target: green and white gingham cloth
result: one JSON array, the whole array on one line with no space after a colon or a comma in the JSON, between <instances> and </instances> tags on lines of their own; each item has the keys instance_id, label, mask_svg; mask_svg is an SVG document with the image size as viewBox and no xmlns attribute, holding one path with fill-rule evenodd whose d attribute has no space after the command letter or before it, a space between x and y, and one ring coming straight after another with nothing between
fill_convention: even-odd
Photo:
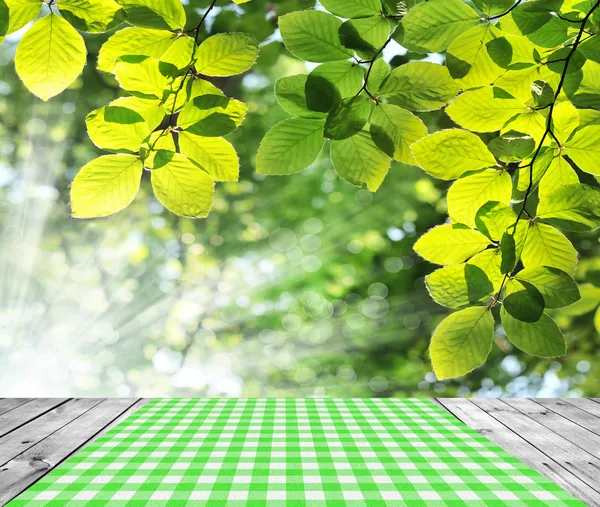
<instances>
[{"instance_id":1,"label":"green and white gingham cloth","mask_svg":"<svg viewBox=\"0 0 600 507\"><path fill-rule=\"evenodd\" d=\"M383 506L392 505L437 506L488 505L567 506L584 505L562 489L468 427L431 401L412 399L316 399L157 399L146 405L45 476L9 504L13 507L24 505L77 506L126 505L130 506L195 505L224 506Z\"/></svg>"}]
</instances>

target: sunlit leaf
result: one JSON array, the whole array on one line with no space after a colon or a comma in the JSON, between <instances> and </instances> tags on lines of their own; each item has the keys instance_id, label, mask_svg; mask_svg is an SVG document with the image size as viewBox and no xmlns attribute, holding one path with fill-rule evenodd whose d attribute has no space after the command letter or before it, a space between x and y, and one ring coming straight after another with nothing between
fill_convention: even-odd
<instances>
[{"instance_id":1,"label":"sunlit leaf","mask_svg":"<svg viewBox=\"0 0 600 507\"><path fill-rule=\"evenodd\" d=\"M71 189L71 203L73 218L92 218L108 216L124 209L132 202L139 189L143 167L138 157L131 155L120 154L103 156L93 160L84 166L75 177Z\"/></svg>"},{"instance_id":2,"label":"sunlit leaf","mask_svg":"<svg viewBox=\"0 0 600 507\"><path fill-rule=\"evenodd\" d=\"M486 307L471 307L454 313L447 317L437 327L432 337L430 348L430 354L436 376L439 380L461 376L471 371L484 363L491 350L494 331L494 321L490 310Z\"/></svg>"},{"instance_id":3,"label":"sunlit leaf","mask_svg":"<svg viewBox=\"0 0 600 507\"><path fill-rule=\"evenodd\" d=\"M18 44L15 57L16 71L27 88L38 97L45 101L61 92L73 83L82 71L86 62L86 50L84 40L67 21L54 13L50 13L36 22L26 33Z\"/></svg>"},{"instance_id":4,"label":"sunlit leaf","mask_svg":"<svg viewBox=\"0 0 600 507\"><path fill-rule=\"evenodd\" d=\"M263 139L257 155L256 167L258 174L281 175L296 173L311 165L316 159L322 149L324 142L323 131L325 120L319 120L299 118L293 118L279 123L272 128Z\"/></svg>"},{"instance_id":5,"label":"sunlit leaf","mask_svg":"<svg viewBox=\"0 0 600 507\"><path fill-rule=\"evenodd\" d=\"M208 38L201 43L196 53L196 59L195 68L201 74L208 76L215 76L222 77L240 74L250 69L255 62L258 56L258 41L253 37L244 33L228 33L224 34L216 34Z\"/></svg>"},{"instance_id":6,"label":"sunlit leaf","mask_svg":"<svg viewBox=\"0 0 600 507\"><path fill-rule=\"evenodd\" d=\"M531 323L521 321L513 317L502 307L501 314L501 318L503 327L509 339L516 347L525 352L540 357L559 357L565 355L566 351L566 343L562 333L554 321L545 313L535 322Z\"/></svg>"},{"instance_id":7,"label":"sunlit leaf","mask_svg":"<svg viewBox=\"0 0 600 507\"><path fill-rule=\"evenodd\" d=\"M165 162L158 167L151 171L151 180L154 191L159 202L172 212L178 215L193 218L202 218L208 215L212 206L214 183L208 173L193 163L183 155L176 153L171 153Z\"/></svg>"},{"instance_id":8,"label":"sunlit leaf","mask_svg":"<svg viewBox=\"0 0 600 507\"><path fill-rule=\"evenodd\" d=\"M433 228L420 237L414 246L415 252L428 261L437 264L447 265L461 263L487 248L490 243L489 239L479 232L462 225L455 225L445 224Z\"/></svg>"}]
</instances>

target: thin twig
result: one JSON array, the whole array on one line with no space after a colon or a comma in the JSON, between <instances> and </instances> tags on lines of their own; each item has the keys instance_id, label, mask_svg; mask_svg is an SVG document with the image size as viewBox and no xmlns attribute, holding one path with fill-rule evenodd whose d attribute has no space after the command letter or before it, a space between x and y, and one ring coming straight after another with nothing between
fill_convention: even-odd
<instances>
[{"instance_id":1,"label":"thin twig","mask_svg":"<svg viewBox=\"0 0 600 507\"><path fill-rule=\"evenodd\" d=\"M523 0L518 0L516 3L507 10L499 15L488 17L488 20L492 20L501 18L502 17L507 15L520 4L521 4Z\"/></svg>"}]
</instances>

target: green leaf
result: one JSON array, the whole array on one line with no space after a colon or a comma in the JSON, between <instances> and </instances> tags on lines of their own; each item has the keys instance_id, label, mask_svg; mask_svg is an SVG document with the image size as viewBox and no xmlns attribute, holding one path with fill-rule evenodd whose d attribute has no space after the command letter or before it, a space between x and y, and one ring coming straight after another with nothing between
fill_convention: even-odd
<instances>
[{"instance_id":1,"label":"green leaf","mask_svg":"<svg viewBox=\"0 0 600 507\"><path fill-rule=\"evenodd\" d=\"M275 95L280 106L287 112L292 115L307 118L321 118L325 116L325 112L314 111L309 109L307 103L307 98L305 90L308 75L304 74L300 74L281 78L276 81L275 90Z\"/></svg>"},{"instance_id":2,"label":"green leaf","mask_svg":"<svg viewBox=\"0 0 600 507\"><path fill-rule=\"evenodd\" d=\"M578 231L594 230L600 228L600 189L580 184L575 184L562 187L548 195L541 198L537 209L537 216L547 222L567 230Z\"/></svg>"},{"instance_id":3,"label":"green leaf","mask_svg":"<svg viewBox=\"0 0 600 507\"><path fill-rule=\"evenodd\" d=\"M186 131L181 131L178 137L180 152L201 166L211 177L215 181L238 181L239 177L239 159L233 146L226 140L220 137L204 137L198 136Z\"/></svg>"},{"instance_id":4,"label":"green leaf","mask_svg":"<svg viewBox=\"0 0 600 507\"><path fill-rule=\"evenodd\" d=\"M585 40L578 46L578 50L589 60L591 60L597 63L600 63L600 38L597 33L595 36L589 37Z\"/></svg>"},{"instance_id":5,"label":"green leaf","mask_svg":"<svg viewBox=\"0 0 600 507\"><path fill-rule=\"evenodd\" d=\"M495 292L500 290L505 275L501 271L501 254L499 249L488 249L468 259L467 264L476 266L483 270L492 284Z\"/></svg>"},{"instance_id":6,"label":"green leaf","mask_svg":"<svg viewBox=\"0 0 600 507\"><path fill-rule=\"evenodd\" d=\"M566 153L581 170L588 173L596 175L600 175L600 125L592 125L577 130L573 136L566 144Z\"/></svg>"},{"instance_id":7,"label":"green leaf","mask_svg":"<svg viewBox=\"0 0 600 507\"><path fill-rule=\"evenodd\" d=\"M527 282L534 286L542 295L545 303L545 308L559 308L573 304L581 298L577 284L570 275L559 269L546 266L538 266L540 267L525 268L516 275L517 279L522 282Z\"/></svg>"},{"instance_id":8,"label":"green leaf","mask_svg":"<svg viewBox=\"0 0 600 507\"><path fill-rule=\"evenodd\" d=\"M575 129L579 126L579 112L570 101L563 101L556 105L553 110L552 117L552 132L562 144L566 143Z\"/></svg>"},{"instance_id":9,"label":"green leaf","mask_svg":"<svg viewBox=\"0 0 600 507\"><path fill-rule=\"evenodd\" d=\"M492 132L500 130L509 120L526 111L526 106L522 102L507 95L500 89L490 86L479 89L467 91L456 98L445 110L453 121L463 127L475 132Z\"/></svg>"},{"instance_id":10,"label":"green leaf","mask_svg":"<svg viewBox=\"0 0 600 507\"><path fill-rule=\"evenodd\" d=\"M214 182L208 174L184 156L178 153L171 153L168 160L159 167L151 171L151 181L156 197L163 206L177 215L192 218L202 218L208 215L212 206L214 190Z\"/></svg>"},{"instance_id":11,"label":"green leaf","mask_svg":"<svg viewBox=\"0 0 600 507\"><path fill-rule=\"evenodd\" d=\"M505 231L516 222L517 216L513 210L508 205L495 201L490 201L481 206L477 212L475 218L476 228L492 240L500 241Z\"/></svg>"},{"instance_id":12,"label":"green leaf","mask_svg":"<svg viewBox=\"0 0 600 507\"><path fill-rule=\"evenodd\" d=\"M165 152L169 153L166 158L170 159L171 155L170 154L178 151L173 137L174 133L160 130L151 133L144 141L139 150L140 152L140 157L145 169L152 170L161 166L162 166L165 160Z\"/></svg>"},{"instance_id":13,"label":"green leaf","mask_svg":"<svg viewBox=\"0 0 600 507\"><path fill-rule=\"evenodd\" d=\"M545 307L544 298L538 289L532 284L526 281L513 279L509 279L506 285L505 294L503 301L503 309L509 314L516 319L523 322L537 322L542 315Z\"/></svg>"},{"instance_id":14,"label":"green leaf","mask_svg":"<svg viewBox=\"0 0 600 507\"><path fill-rule=\"evenodd\" d=\"M423 138L412 145L411 149L418 165L431 175L441 179L448 180L456 179L466 172L473 171L495 166L496 161L480 138L474 134L460 129L449 129L440 131Z\"/></svg>"},{"instance_id":15,"label":"green leaf","mask_svg":"<svg viewBox=\"0 0 600 507\"><path fill-rule=\"evenodd\" d=\"M514 5L514 0L473 0L473 4L479 9L489 16L499 15L505 12Z\"/></svg>"},{"instance_id":16,"label":"green leaf","mask_svg":"<svg viewBox=\"0 0 600 507\"><path fill-rule=\"evenodd\" d=\"M463 262L487 248L490 242L484 235L479 232L459 224L453 225L445 224L433 228L420 237L414 246L415 252L428 261L437 264L445 265L456 264Z\"/></svg>"},{"instance_id":17,"label":"green leaf","mask_svg":"<svg viewBox=\"0 0 600 507\"><path fill-rule=\"evenodd\" d=\"M359 18L377 15L381 13L382 9L381 0L324 0L320 2L328 11L343 18Z\"/></svg>"},{"instance_id":18,"label":"green leaf","mask_svg":"<svg viewBox=\"0 0 600 507\"><path fill-rule=\"evenodd\" d=\"M583 283L579 285L580 293L580 299L567 307L561 309L560 314L562 316L575 317L587 314L597 308L600 302L600 288L597 287L590 283Z\"/></svg>"},{"instance_id":19,"label":"green leaf","mask_svg":"<svg viewBox=\"0 0 600 507\"><path fill-rule=\"evenodd\" d=\"M86 118L86 124L89 136L93 143L100 148L112 151L121 151L138 152L142 143L149 134L159 126L165 114L164 108L158 106L156 102L133 97L123 97L112 102L108 105L91 112Z\"/></svg>"},{"instance_id":20,"label":"green leaf","mask_svg":"<svg viewBox=\"0 0 600 507\"><path fill-rule=\"evenodd\" d=\"M389 21L381 16L375 16L371 17L345 21L340 27L339 32L340 40L343 46L350 49L367 52L374 56L385 43L389 37L390 31L390 25Z\"/></svg>"},{"instance_id":21,"label":"green leaf","mask_svg":"<svg viewBox=\"0 0 600 507\"><path fill-rule=\"evenodd\" d=\"M416 141L423 138L427 135L427 130L422 120L408 111L391 104L379 104L375 109L371 117L371 123L370 128L371 136L374 142L382 151L395 160L413 165L417 164L409 147Z\"/></svg>"},{"instance_id":22,"label":"green leaf","mask_svg":"<svg viewBox=\"0 0 600 507\"><path fill-rule=\"evenodd\" d=\"M324 130L324 134L326 138L337 140L347 139L361 131L367 122L371 112L372 103L370 99L364 95L360 95L340 100L331 110L326 120Z\"/></svg>"},{"instance_id":23,"label":"green leaf","mask_svg":"<svg viewBox=\"0 0 600 507\"><path fill-rule=\"evenodd\" d=\"M529 135L511 131L501 135L491 140L487 145L489 149L498 159L508 163L517 162L526 158L533 153L536 147L534 139Z\"/></svg>"},{"instance_id":24,"label":"green leaf","mask_svg":"<svg viewBox=\"0 0 600 507\"><path fill-rule=\"evenodd\" d=\"M71 200L73 218L92 218L108 216L124 209L132 202L139 189L143 167L138 157L131 155L119 154L102 156L91 161L82 168L73 181L71 188Z\"/></svg>"},{"instance_id":25,"label":"green leaf","mask_svg":"<svg viewBox=\"0 0 600 507\"><path fill-rule=\"evenodd\" d=\"M385 80L389 77L391 73L391 69L389 64L382 58L378 58L373 64L369 78L368 84L369 90L373 93L378 92Z\"/></svg>"},{"instance_id":26,"label":"green leaf","mask_svg":"<svg viewBox=\"0 0 600 507\"><path fill-rule=\"evenodd\" d=\"M428 62L412 62L395 68L380 88L380 96L391 103L412 111L427 111L439 109L453 99L460 89L450 75L446 67Z\"/></svg>"},{"instance_id":27,"label":"green leaf","mask_svg":"<svg viewBox=\"0 0 600 507\"><path fill-rule=\"evenodd\" d=\"M438 269L425 278L427 287L432 298L440 305L455 309L484 302L491 296L494 291L494 287L484 271L478 266L471 264L455 264Z\"/></svg>"},{"instance_id":28,"label":"green leaf","mask_svg":"<svg viewBox=\"0 0 600 507\"><path fill-rule=\"evenodd\" d=\"M542 80L537 80L532 83L531 88L531 92L534 105L538 108L543 108L547 107L554 102L555 93L551 86L546 82Z\"/></svg>"},{"instance_id":29,"label":"green leaf","mask_svg":"<svg viewBox=\"0 0 600 507\"><path fill-rule=\"evenodd\" d=\"M357 134L344 140L333 142L331 148L331 158L333 166L339 176L349 183L359 186L365 184L368 190L375 192L380 186L388 172L391 160L386 154L379 150L371 138L368 127Z\"/></svg>"},{"instance_id":30,"label":"green leaf","mask_svg":"<svg viewBox=\"0 0 600 507\"><path fill-rule=\"evenodd\" d=\"M571 275L574 275L577 265L577 253L570 241L561 233L553 227L542 223L534 222L530 227L522 254L522 261L525 267L547 266L559 269Z\"/></svg>"},{"instance_id":31,"label":"green leaf","mask_svg":"<svg viewBox=\"0 0 600 507\"><path fill-rule=\"evenodd\" d=\"M114 69L116 77L120 85L123 89L143 98L156 99L162 99L165 91L169 86L172 80L169 76L170 67L166 67L154 57L121 57L116 63Z\"/></svg>"},{"instance_id":32,"label":"green leaf","mask_svg":"<svg viewBox=\"0 0 600 507\"><path fill-rule=\"evenodd\" d=\"M484 363L491 350L494 331L494 321L490 310L486 307L471 307L451 314L438 325L432 337L430 348L430 354L435 374L438 380L442 380L466 374Z\"/></svg>"},{"instance_id":33,"label":"green leaf","mask_svg":"<svg viewBox=\"0 0 600 507\"><path fill-rule=\"evenodd\" d=\"M18 30L36 18L36 17L40 12L44 2L41 0L3 0L8 12L4 12L2 13L6 20L5 24L0 24L0 36L8 35Z\"/></svg>"},{"instance_id":34,"label":"green leaf","mask_svg":"<svg viewBox=\"0 0 600 507\"><path fill-rule=\"evenodd\" d=\"M541 357L559 357L565 355L566 351L566 343L562 333L554 321L545 312L538 321L531 323L521 321L513 317L502 307L501 312L502 324L508 338L515 346L526 353Z\"/></svg>"},{"instance_id":35,"label":"green leaf","mask_svg":"<svg viewBox=\"0 0 600 507\"><path fill-rule=\"evenodd\" d=\"M478 23L480 16L471 7L459 0L430 0L430 1L418 4L414 8L410 9L408 13L402 20L402 37L398 42L409 50L420 52L424 49L428 52L439 52L445 50L456 37Z\"/></svg>"},{"instance_id":36,"label":"green leaf","mask_svg":"<svg viewBox=\"0 0 600 507\"><path fill-rule=\"evenodd\" d=\"M323 131L325 120L315 120L300 118L294 118L281 122L276 125L267 133L262 142L259 149L256 162L256 169L259 174L276 175L285 175L298 172L313 164L320 152L324 143Z\"/></svg>"},{"instance_id":37,"label":"green leaf","mask_svg":"<svg viewBox=\"0 0 600 507\"><path fill-rule=\"evenodd\" d=\"M453 222L465 224L475 228L476 216L481 206L490 201L495 201L506 205L510 204L512 192L512 181L510 175L504 170L489 169L463 176L452 184L448 192L447 198L449 215Z\"/></svg>"},{"instance_id":38,"label":"green leaf","mask_svg":"<svg viewBox=\"0 0 600 507\"><path fill-rule=\"evenodd\" d=\"M546 119L536 110L532 109L518 115L512 119L508 120L504 127L501 130L501 134L504 134L513 131L521 132L531 136L538 146L539 142L540 144L546 128Z\"/></svg>"},{"instance_id":39,"label":"green leaf","mask_svg":"<svg viewBox=\"0 0 600 507\"><path fill-rule=\"evenodd\" d=\"M185 27L186 19L185 11L180 0L118 0L127 13L127 21L133 25L146 28L161 29L169 29L174 30Z\"/></svg>"},{"instance_id":40,"label":"green leaf","mask_svg":"<svg viewBox=\"0 0 600 507\"><path fill-rule=\"evenodd\" d=\"M219 33L208 38L201 43L196 53L196 59L195 68L201 74L208 76L226 77L236 75L245 72L251 68L255 62L258 56L258 42L253 36L243 33Z\"/></svg>"},{"instance_id":41,"label":"green leaf","mask_svg":"<svg viewBox=\"0 0 600 507\"><path fill-rule=\"evenodd\" d=\"M524 193L529 187L534 188L539 182L551 164L553 160L555 150L546 147L542 147L537 157L533 160L533 164L531 167L532 160L528 159L518 168L515 174L516 184L517 190Z\"/></svg>"},{"instance_id":42,"label":"green leaf","mask_svg":"<svg viewBox=\"0 0 600 507\"><path fill-rule=\"evenodd\" d=\"M579 178L577 174L568 161L562 156L560 155L553 158L553 159L539 182L538 193L540 197L546 197L561 187L568 185L576 184L580 183Z\"/></svg>"},{"instance_id":43,"label":"green leaf","mask_svg":"<svg viewBox=\"0 0 600 507\"><path fill-rule=\"evenodd\" d=\"M493 60L486 49L486 44L500 36L501 32L492 24L485 24L472 27L454 39L448 48L446 56L446 64L451 75L463 89L467 89L491 84L497 78L504 73L504 69L497 65Z\"/></svg>"},{"instance_id":44,"label":"green leaf","mask_svg":"<svg viewBox=\"0 0 600 507\"><path fill-rule=\"evenodd\" d=\"M86 62L86 50L84 40L71 25L64 19L52 13L37 21L24 35L17 47L15 58L16 70L19 76L27 88L34 94L45 101L61 92L74 82L82 71Z\"/></svg>"},{"instance_id":45,"label":"green leaf","mask_svg":"<svg viewBox=\"0 0 600 507\"><path fill-rule=\"evenodd\" d=\"M364 70L358 65L349 61L337 61L325 63L316 67L308 76L305 86L306 104L310 110L326 113L343 98L355 96L362 88L364 76Z\"/></svg>"},{"instance_id":46,"label":"green leaf","mask_svg":"<svg viewBox=\"0 0 600 507\"><path fill-rule=\"evenodd\" d=\"M69 23L79 30L89 32L104 32L113 28L125 20L125 13L119 4L114 0L61 0L58 6L60 12Z\"/></svg>"},{"instance_id":47,"label":"green leaf","mask_svg":"<svg viewBox=\"0 0 600 507\"><path fill-rule=\"evenodd\" d=\"M168 31L147 29L134 27L130 27L117 32L107 40L101 48L98 55L98 69L106 72L113 73L117 59L123 56L135 55L155 57L160 60L164 60L163 56L173 44L176 39L176 35ZM168 63L176 63L172 61Z\"/></svg>"},{"instance_id":48,"label":"green leaf","mask_svg":"<svg viewBox=\"0 0 600 507\"><path fill-rule=\"evenodd\" d=\"M279 25L282 38L288 50L297 57L312 62L324 62L349 59L354 52L343 47L338 32L342 22L333 15L321 11L309 10L290 13L279 18Z\"/></svg>"},{"instance_id":49,"label":"green leaf","mask_svg":"<svg viewBox=\"0 0 600 507\"><path fill-rule=\"evenodd\" d=\"M244 120L247 110L247 106L243 103L237 100L226 97L222 95L207 94L195 97L192 101L188 102L182 110L178 118L178 126L184 130L196 135L207 137L220 137L228 134L234 131Z\"/></svg>"},{"instance_id":50,"label":"green leaf","mask_svg":"<svg viewBox=\"0 0 600 507\"><path fill-rule=\"evenodd\" d=\"M502 235L500 248L501 254L501 272L506 274L513 271L522 255L530 229L530 223L525 220L520 220L516 225L513 223Z\"/></svg>"}]
</instances>

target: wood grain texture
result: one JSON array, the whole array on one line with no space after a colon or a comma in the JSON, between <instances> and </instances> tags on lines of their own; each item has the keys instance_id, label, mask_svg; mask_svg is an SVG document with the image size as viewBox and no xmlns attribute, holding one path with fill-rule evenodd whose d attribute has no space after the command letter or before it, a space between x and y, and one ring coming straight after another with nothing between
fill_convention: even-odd
<instances>
[{"instance_id":1,"label":"wood grain texture","mask_svg":"<svg viewBox=\"0 0 600 507\"><path fill-rule=\"evenodd\" d=\"M0 400L0 415L1 415L19 406L32 401L31 399L25 398L4 398Z\"/></svg>"},{"instance_id":2,"label":"wood grain texture","mask_svg":"<svg viewBox=\"0 0 600 507\"><path fill-rule=\"evenodd\" d=\"M552 410L530 399L521 398L519 399L503 399L502 401L512 407L544 426L556 434L561 436L578 447L585 452L596 458L600 457L600 436L575 423ZM571 407L574 411L576 407Z\"/></svg>"},{"instance_id":3,"label":"wood grain texture","mask_svg":"<svg viewBox=\"0 0 600 507\"><path fill-rule=\"evenodd\" d=\"M35 399L29 402L13 409L0 416L0 437L5 435L21 426L58 406L68 401L64 399Z\"/></svg>"},{"instance_id":4,"label":"wood grain texture","mask_svg":"<svg viewBox=\"0 0 600 507\"><path fill-rule=\"evenodd\" d=\"M99 403L104 399L96 398L95 399L87 398L85 399L74 399L58 406L8 434L0 438L0 466L5 464L12 459L36 444L75 419Z\"/></svg>"},{"instance_id":5,"label":"wood grain texture","mask_svg":"<svg viewBox=\"0 0 600 507\"><path fill-rule=\"evenodd\" d=\"M578 477L600 495L600 481L598 480L600 467L600 460L596 458L560 435L555 433L536 421L499 399L474 399L470 401L479 407L531 444L541 450L555 462Z\"/></svg>"},{"instance_id":6,"label":"wood grain texture","mask_svg":"<svg viewBox=\"0 0 600 507\"><path fill-rule=\"evenodd\" d=\"M570 398L566 399L561 399L561 402L566 402L599 418L600 418L600 403L599 403L593 399L579 398Z\"/></svg>"},{"instance_id":7,"label":"wood grain texture","mask_svg":"<svg viewBox=\"0 0 600 507\"><path fill-rule=\"evenodd\" d=\"M502 420L501 413L496 413L494 417L468 399L441 398L437 400L452 414L472 429L489 439L581 500L589 505L600 505L600 492L579 478L576 472L565 467L553 459L552 455L548 453L547 449L541 448L531 443L516 430ZM600 484L600 480L596 480L596 485Z\"/></svg>"},{"instance_id":8,"label":"wood grain texture","mask_svg":"<svg viewBox=\"0 0 600 507\"><path fill-rule=\"evenodd\" d=\"M0 467L0 505L12 499L79 449L104 430L135 403L139 399L107 399L96 405L86 412L27 450Z\"/></svg>"},{"instance_id":9,"label":"wood grain texture","mask_svg":"<svg viewBox=\"0 0 600 507\"><path fill-rule=\"evenodd\" d=\"M556 413L591 432L597 435L600 435L600 410L597 416L576 405L571 403L570 400L554 399L545 398L533 400L538 404ZM596 457L600 457L600 454L596 454Z\"/></svg>"}]
</instances>

